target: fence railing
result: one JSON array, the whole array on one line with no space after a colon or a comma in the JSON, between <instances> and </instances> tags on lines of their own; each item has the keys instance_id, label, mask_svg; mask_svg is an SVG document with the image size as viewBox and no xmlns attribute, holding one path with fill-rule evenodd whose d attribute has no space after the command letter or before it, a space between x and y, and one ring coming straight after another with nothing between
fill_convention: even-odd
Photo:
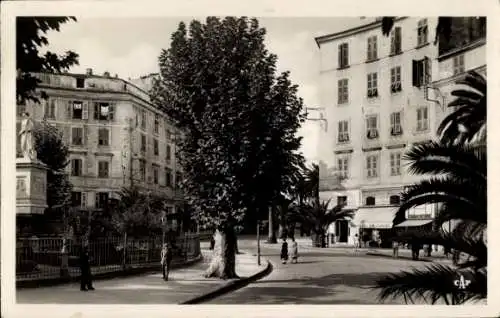
<instances>
[{"instance_id":1,"label":"fence railing","mask_svg":"<svg viewBox=\"0 0 500 318\"><path fill-rule=\"evenodd\" d=\"M42 237L38 238L18 238L16 249L16 280L29 280L48 279L62 277L74 277L80 275L79 262L79 257L82 246L82 242L69 239L65 240L61 237ZM114 237L108 237L90 240L88 244L91 265L93 274L117 272L133 268L151 267L160 264L162 241L162 237L134 238ZM173 263L182 263L194 259L201 254L199 235L190 233L186 233L176 238L173 243Z\"/></svg>"}]
</instances>

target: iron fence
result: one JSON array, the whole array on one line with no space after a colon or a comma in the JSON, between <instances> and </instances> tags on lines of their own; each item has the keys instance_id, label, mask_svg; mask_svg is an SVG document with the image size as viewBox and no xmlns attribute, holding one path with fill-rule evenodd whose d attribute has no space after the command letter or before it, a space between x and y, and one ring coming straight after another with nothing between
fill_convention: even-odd
<instances>
[{"instance_id":1,"label":"iron fence","mask_svg":"<svg viewBox=\"0 0 500 318\"><path fill-rule=\"evenodd\" d=\"M79 262L79 257L82 247L82 242L70 239L65 239L61 237L33 237L29 238L18 238L16 249L16 280L29 280L46 279L62 277L75 277L80 275ZM152 267L160 264L162 241L162 237L134 238L114 237L92 239L88 243L89 255L93 274L117 272L132 268ZM173 241L173 263L182 263L194 259L200 255L200 240L197 234L187 233L176 237Z\"/></svg>"}]
</instances>

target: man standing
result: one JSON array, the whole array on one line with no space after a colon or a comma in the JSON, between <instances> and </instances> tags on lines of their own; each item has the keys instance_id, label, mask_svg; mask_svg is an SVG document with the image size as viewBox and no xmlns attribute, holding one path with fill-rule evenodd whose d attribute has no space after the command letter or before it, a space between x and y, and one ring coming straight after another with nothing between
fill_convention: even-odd
<instances>
[{"instance_id":1,"label":"man standing","mask_svg":"<svg viewBox=\"0 0 500 318\"><path fill-rule=\"evenodd\" d=\"M168 277L170 269L170 266L172 258L172 252L170 247L166 242L163 246L161 254L161 260L163 279L164 281L168 281Z\"/></svg>"},{"instance_id":2,"label":"man standing","mask_svg":"<svg viewBox=\"0 0 500 318\"><path fill-rule=\"evenodd\" d=\"M90 258L88 248L89 247L85 244L82 249L80 257L81 282L81 291L95 290L94 289L92 285L91 271L90 264Z\"/></svg>"}]
</instances>

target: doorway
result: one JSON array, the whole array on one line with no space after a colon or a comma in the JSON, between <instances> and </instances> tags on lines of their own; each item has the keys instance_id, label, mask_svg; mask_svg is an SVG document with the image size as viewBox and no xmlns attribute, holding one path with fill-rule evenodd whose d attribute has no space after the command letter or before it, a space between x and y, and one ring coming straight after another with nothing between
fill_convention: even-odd
<instances>
[{"instance_id":1,"label":"doorway","mask_svg":"<svg viewBox=\"0 0 500 318\"><path fill-rule=\"evenodd\" d=\"M337 235L338 239L338 243L346 243L348 242L349 228L348 221L346 220L337 220L335 225L336 225L335 231Z\"/></svg>"}]
</instances>

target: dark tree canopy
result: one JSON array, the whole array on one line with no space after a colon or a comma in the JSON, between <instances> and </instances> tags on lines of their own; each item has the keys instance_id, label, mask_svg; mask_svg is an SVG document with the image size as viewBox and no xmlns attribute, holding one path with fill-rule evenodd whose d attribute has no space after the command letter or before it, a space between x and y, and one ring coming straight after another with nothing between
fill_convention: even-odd
<instances>
[{"instance_id":1,"label":"dark tree canopy","mask_svg":"<svg viewBox=\"0 0 500 318\"><path fill-rule=\"evenodd\" d=\"M170 49L162 52L160 58L161 79L157 82L152 92L154 102L172 116L175 122L186 134L179 148L185 179L182 186L187 193L191 204L202 224L209 224L220 227L240 220L246 211L255 211L269 204L283 192L287 192L297 175L298 167L303 163L303 157L297 151L300 145L300 138L295 136L304 118L302 114L303 102L297 95L297 86L291 83L288 72L276 75L276 56L267 51L264 44L265 29L259 27L257 19L227 17L223 19L208 17L204 25L198 21L192 21L188 29L182 22L173 36Z\"/></svg>"},{"instance_id":2,"label":"dark tree canopy","mask_svg":"<svg viewBox=\"0 0 500 318\"><path fill-rule=\"evenodd\" d=\"M23 103L28 100L39 102L38 95L34 92L40 81L30 74L36 72L52 72L59 73L68 69L75 64L78 65L78 54L69 50L63 55L59 56L49 51L42 55L39 52L42 47L48 45L48 40L45 34L50 30L60 31L60 26L65 23L71 20L76 21L75 17L17 17L16 24L16 65L18 73L16 95L18 103ZM42 92L41 97L46 99L46 95Z\"/></svg>"},{"instance_id":3,"label":"dark tree canopy","mask_svg":"<svg viewBox=\"0 0 500 318\"><path fill-rule=\"evenodd\" d=\"M38 123L34 134L35 140L35 147L37 152L37 156L40 161L47 165L49 169L47 175L47 204L49 208L66 205L70 204L70 195L72 187L67 174L65 172L65 168L69 162L69 151L68 146L64 144L61 133L56 127L50 125L44 121Z\"/></svg>"}]
</instances>

